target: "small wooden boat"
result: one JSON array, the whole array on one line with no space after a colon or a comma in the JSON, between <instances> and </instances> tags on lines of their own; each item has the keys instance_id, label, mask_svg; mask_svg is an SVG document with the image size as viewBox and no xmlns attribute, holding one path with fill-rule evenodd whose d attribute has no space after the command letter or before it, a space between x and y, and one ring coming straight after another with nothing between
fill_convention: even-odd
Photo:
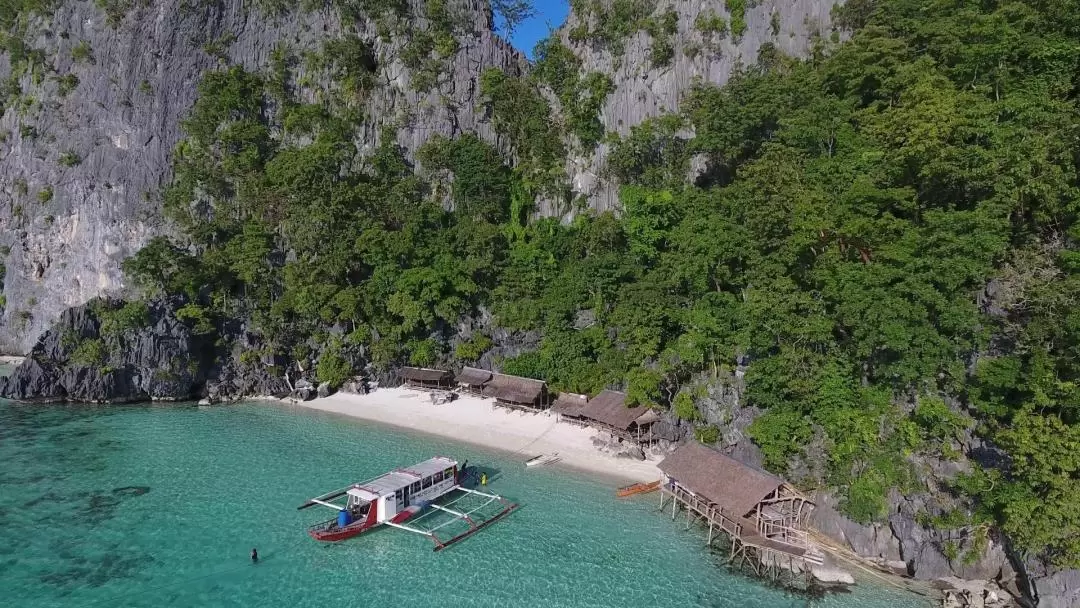
<instances>
[{"instance_id":1,"label":"small wooden boat","mask_svg":"<svg viewBox=\"0 0 1080 608\"><path fill-rule=\"evenodd\" d=\"M531 467L549 464L556 462L560 460L558 453L554 453L549 455L539 455L528 460L525 464L526 467Z\"/></svg>"},{"instance_id":2,"label":"small wooden boat","mask_svg":"<svg viewBox=\"0 0 1080 608\"><path fill-rule=\"evenodd\" d=\"M616 495L621 498L643 493L647 493L658 490L662 481L658 480L650 483L638 483L620 488L617 490Z\"/></svg>"}]
</instances>

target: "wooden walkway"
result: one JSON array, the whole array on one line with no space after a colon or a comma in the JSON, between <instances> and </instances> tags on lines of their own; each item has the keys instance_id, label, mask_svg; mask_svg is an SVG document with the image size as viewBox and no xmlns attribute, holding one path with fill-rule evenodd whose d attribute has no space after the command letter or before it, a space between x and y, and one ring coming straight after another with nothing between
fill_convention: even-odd
<instances>
[{"instance_id":1,"label":"wooden walkway","mask_svg":"<svg viewBox=\"0 0 1080 608\"><path fill-rule=\"evenodd\" d=\"M687 514L687 530L696 519L702 519L708 526L708 545L712 545L715 532L723 532L731 541L730 559L742 558L748 561L757 573L773 572L786 564L791 572L808 570L809 566L822 564L825 556L808 541L805 531L784 529L785 536L794 536L797 540L795 544L764 535L752 520L726 512L723 508L687 490L675 482L661 487L659 508L664 509L666 499L670 497L672 505L672 520L676 517L679 507L684 508Z\"/></svg>"}]
</instances>

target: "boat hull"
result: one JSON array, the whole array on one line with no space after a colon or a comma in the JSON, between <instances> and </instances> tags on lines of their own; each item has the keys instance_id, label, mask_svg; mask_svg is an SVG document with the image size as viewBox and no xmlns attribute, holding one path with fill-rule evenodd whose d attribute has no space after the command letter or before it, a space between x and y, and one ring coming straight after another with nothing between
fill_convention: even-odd
<instances>
[{"instance_id":1,"label":"boat hull","mask_svg":"<svg viewBox=\"0 0 1080 608\"><path fill-rule=\"evenodd\" d=\"M623 498L638 494L652 492L658 489L661 483L659 480L651 483L639 483L619 488L616 493L617 497Z\"/></svg>"},{"instance_id":2,"label":"boat hull","mask_svg":"<svg viewBox=\"0 0 1080 608\"><path fill-rule=\"evenodd\" d=\"M316 540L326 542L335 542L345 540L359 535L376 527L378 525L365 522L359 522L342 528L326 529L313 529L308 531L309 535Z\"/></svg>"}]
</instances>

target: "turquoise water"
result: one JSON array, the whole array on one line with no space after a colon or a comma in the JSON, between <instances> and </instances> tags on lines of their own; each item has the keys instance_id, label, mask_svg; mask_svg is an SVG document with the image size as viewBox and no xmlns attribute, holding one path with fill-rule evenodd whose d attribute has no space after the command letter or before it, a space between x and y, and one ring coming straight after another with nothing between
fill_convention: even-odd
<instances>
[{"instance_id":1,"label":"turquoise water","mask_svg":"<svg viewBox=\"0 0 1080 608\"><path fill-rule=\"evenodd\" d=\"M811 600L764 585L726 569L724 554L704 549L702 533L657 514L655 496L627 501L613 499L615 482L554 469L525 471L522 463L472 447L276 405L254 404L223 408L176 406L85 407L0 404L0 604L16 606L222 606L297 607L339 605L593 607L649 606L770 608L791 606L884 607L926 606L918 597L863 585L854 592ZM434 553L429 539L388 528L338 544L320 544L306 537L305 526L330 516L319 509L295 510L310 496L435 455L444 454L498 469L490 488L524 505L510 516L446 551ZM253 565L247 557L256 546L262 559Z\"/></svg>"}]
</instances>

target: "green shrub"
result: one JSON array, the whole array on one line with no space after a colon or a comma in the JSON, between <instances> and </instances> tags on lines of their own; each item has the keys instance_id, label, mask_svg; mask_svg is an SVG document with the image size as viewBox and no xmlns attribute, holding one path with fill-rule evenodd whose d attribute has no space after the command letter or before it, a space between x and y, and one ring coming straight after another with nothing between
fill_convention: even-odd
<instances>
[{"instance_id":1,"label":"green shrub","mask_svg":"<svg viewBox=\"0 0 1080 608\"><path fill-rule=\"evenodd\" d=\"M730 15L731 23L731 30L734 40L738 41L746 31L747 27L745 17L745 13L747 6L747 0L725 0L725 5Z\"/></svg>"},{"instance_id":2,"label":"green shrub","mask_svg":"<svg viewBox=\"0 0 1080 608\"><path fill-rule=\"evenodd\" d=\"M700 413L696 407L692 396L686 392L680 392L675 397L673 403L673 412L678 419L693 422L698 421L701 417Z\"/></svg>"},{"instance_id":3,"label":"green shrub","mask_svg":"<svg viewBox=\"0 0 1080 608\"><path fill-rule=\"evenodd\" d=\"M101 333L112 336L121 334L126 331L146 327L150 321L149 309L145 301L137 300L126 303L117 309L102 309L98 311Z\"/></svg>"},{"instance_id":4,"label":"green shrub","mask_svg":"<svg viewBox=\"0 0 1080 608\"><path fill-rule=\"evenodd\" d=\"M433 340L425 340L411 341L405 346L409 352L409 361L411 365L425 367L435 364L439 352L437 343Z\"/></svg>"},{"instance_id":5,"label":"green shrub","mask_svg":"<svg viewBox=\"0 0 1080 608\"><path fill-rule=\"evenodd\" d=\"M107 355L106 347L103 341L99 339L83 339L78 345L70 357L70 361L76 365L84 367L100 367L105 363Z\"/></svg>"},{"instance_id":6,"label":"green shrub","mask_svg":"<svg viewBox=\"0 0 1080 608\"><path fill-rule=\"evenodd\" d=\"M47 185L38 192L37 197L40 204L45 204L52 200L54 193L53 189L51 185Z\"/></svg>"},{"instance_id":7,"label":"green shrub","mask_svg":"<svg viewBox=\"0 0 1080 608\"><path fill-rule=\"evenodd\" d=\"M95 64L95 58L89 42L85 41L81 41L72 48L71 55L72 59L77 63Z\"/></svg>"},{"instance_id":8,"label":"green shrub","mask_svg":"<svg viewBox=\"0 0 1080 608\"><path fill-rule=\"evenodd\" d=\"M80 81L78 77L74 74L69 73L61 77L55 78L58 86L58 94L62 96L66 96L77 87Z\"/></svg>"},{"instance_id":9,"label":"green shrub","mask_svg":"<svg viewBox=\"0 0 1080 608\"><path fill-rule=\"evenodd\" d=\"M726 20L711 9L702 12L695 18L695 27L706 37L715 42L717 39L721 40L728 34L728 24Z\"/></svg>"},{"instance_id":10,"label":"green shrub","mask_svg":"<svg viewBox=\"0 0 1080 608\"><path fill-rule=\"evenodd\" d=\"M216 331L213 321L212 314L205 308L194 303L190 303L177 310L175 314L177 319L188 325L196 335L205 335L213 333Z\"/></svg>"},{"instance_id":11,"label":"green shrub","mask_svg":"<svg viewBox=\"0 0 1080 608\"><path fill-rule=\"evenodd\" d=\"M72 151L68 151L60 155L58 162L65 167L73 167L79 165L82 160L78 154Z\"/></svg>"},{"instance_id":12,"label":"green shrub","mask_svg":"<svg viewBox=\"0 0 1080 608\"><path fill-rule=\"evenodd\" d=\"M95 4L105 13L107 22L110 26L115 27L119 25L127 14L134 8L136 0L95 0Z\"/></svg>"},{"instance_id":13,"label":"green shrub","mask_svg":"<svg viewBox=\"0 0 1080 608\"><path fill-rule=\"evenodd\" d=\"M710 424L708 425L700 426L696 427L694 431L696 439L702 443L711 445L716 443L720 437L720 429L715 425Z\"/></svg>"},{"instance_id":14,"label":"green shrub","mask_svg":"<svg viewBox=\"0 0 1080 608\"><path fill-rule=\"evenodd\" d=\"M869 470L855 478L848 488L840 504L841 511L856 522L867 524L878 520L883 517L887 509L886 495L888 487L881 475L876 470Z\"/></svg>"},{"instance_id":15,"label":"green shrub","mask_svg":"<svg viewBox=\"0 0 1080 608\"><path fill-rule=\"evenodd\" d=\"M348 380L353 374L353 369L346 359L341 355L339 350L335 348L329 349L320 356L316 368L316 377L318 381L327 383L333 388L338 388Z\"/></svg>"},{"instance_id":16,"label":"green shrub","mask_svg":"<svg viewBox=\"0 0 1080 608\"><path fill-rule=\"evenodd\" d=\"M486 352L493 346L493 341L486 335L477 333L472 336L470 340L459 343L455 349L455 356L458 360L470 362L476 362Z\"/></svg>"}]
</instances>

